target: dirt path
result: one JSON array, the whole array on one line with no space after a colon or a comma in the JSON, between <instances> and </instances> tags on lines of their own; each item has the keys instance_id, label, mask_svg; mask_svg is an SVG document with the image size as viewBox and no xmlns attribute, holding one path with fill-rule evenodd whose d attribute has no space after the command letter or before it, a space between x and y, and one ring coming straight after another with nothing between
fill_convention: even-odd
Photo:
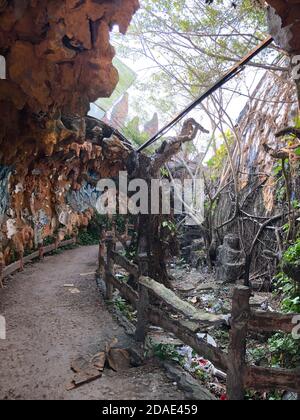
<instances>
[{"instance_id":1,"label":"dirt path","mask_svg":"<svg viewBox=\"0 0 300 420\"><path fill-rule=\"evenodd\" d=\"M117 336L121 346L130 346L130 340L108 312L96 286L94 276L88 273L95 271L95 263L97 259L97 247L88 247L71 250L59 255L48 257L43 261L27 267L24 272L18 274L6 282L6 288L0 291L0 314L5 316L7 324L7 340L0 340L0 399L159 399L163 398L173 400L183 399L183 396L166 377L164 372L156 366L150 365L134 368L122 373L116 373L106 370L102 378L70 392L65 391L65 387L72 377L70 362L78 356L93 355L103 349L106 342ZM80 290L80 294L72 294L63 284L72 284Z\"/></svg>"}]
</instances>

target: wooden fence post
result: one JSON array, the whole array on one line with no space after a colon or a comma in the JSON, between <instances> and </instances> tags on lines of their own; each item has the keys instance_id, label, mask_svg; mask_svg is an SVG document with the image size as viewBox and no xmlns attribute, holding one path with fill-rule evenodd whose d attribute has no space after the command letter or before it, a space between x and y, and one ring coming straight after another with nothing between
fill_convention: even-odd
<instances>
[{"instance_id":1,"label":"wooden fence post","mask_svg":"<svg viewBox=\"0 0 300 420\"><path fill-rule=\"evenodd\" d=\"M232 311L231 326L229 351L228 352L228 365L227 388L227 393L229 400L244 400L245 396L244 378L246 363L246 350L248 326L248 322L250 315L250 305L249 303L251 292L249 288L244 286L239 286L234 289Z\"/></svg>"},{"instance_id":2,"label":"wooden fence post","mask_svg":"<svg viewBox=\"0 0 300 420\"><path fill-rule=\"evenodd\" d=\"M111 237L106 239L107 255L107 261L105 269L105 274L106 294L106 299L108 300L112 300L113 294L113 286L111 282L110 281L110 276L114 274L114 261L112 255L113 250L114 252L114 239L115 238Z\"/></svg>"},{"instance_id":3,"label":"wooden fence post","mask_svg":"<svg viewBox=\"0 0 300 420\"><path fill-rule=\"evenodd\" d=\"M39 259L42 260L43 260L44 256L44 248L43 243L40 243L38 246L39 255Z\"/></svg>"},{"instance_id":4,"label":"wooden fence post","mask_svg":"<svg viewBox=\"0 0 300 420\"><path fill-rule=\"evenodd\" d=\"M99 242L99 246L98 265L98 276L104 278L105 272L105 245L103 239L101 238Z\"/></svg>"},{"instance_id":5,"label":"wooden fence post","mask_svg":"<svg viewBox=\"0 0 300 420\"><path fill-rule=\"evenodd\" d=\"M20 258L19 263L20 264L19 271L22 272L24 271L24 253L25 252L21 251L19 253Z\"/></svg>"},{"instance_id":6,"label":"wooden fence post","mask_svg":"<svg viewBox=\"0 0 300 420\"><path fill-rule=\"evenodd\" d=\"M139 285L139 296L137 316L137 325L135 337L138 342L144 342L147 335L148 329L148 315L147 313L149 305L149 293L147 288L140 284ZM141 276L148 274L148 259L147 254L140 254L138 259L139 267L139 271Z\"/></svg>"},{"instance_id":7,"label":"wooden fence post","mask_svg":"<svg viewBox=\"0 0 300 420\"><path fill-rule=\"evenodd\" d=\"M143 253L138 255L138 261L139 271L141 276L148 276L149 272L149 266L148 255L145 253Z\"/></svg>"},{"instance_id":8,"label":"wooden fence post","mask_svg":"<svg viewBox=\"0 0 300 420\"><path fill-rule=\"evenodd\" d=\"M3 274L5 266L3 260L2 262L1 253L0 256L0 287L3 288L4 288L3 282L4 276Z\"/></svg>"},{"instance_id":9,"label":"wooden fence post","mask_svg":"<svg viewBox=\"0 0 300 420\"><path fill-rule=\"evenodd\" d=\"M149 294L147 288L141 285L139 285L139 298L138 305L137 322L137 326L136 330L135 337L138 342L144 342L147 335L148 329L148 316L147 312L149 305Z\"/></svg>"}]
</instances>

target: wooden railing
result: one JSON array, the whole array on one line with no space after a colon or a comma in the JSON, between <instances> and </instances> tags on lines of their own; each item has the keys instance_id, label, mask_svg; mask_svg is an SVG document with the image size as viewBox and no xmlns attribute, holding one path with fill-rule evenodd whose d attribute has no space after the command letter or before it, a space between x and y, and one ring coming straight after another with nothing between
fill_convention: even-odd
<instances>
[{"instance_id":1,"label":"wooden railing","mask_svg":"<svg viewBox=\"0 0 300 420\"><path fill-rule=\"evenodd\" d=\"M246 389L265 390L288 390L300 394L300 370L293 370L257 367L246 365L247 336L249 331L264 332L269 332L273 331L291 333L294 327L293 320L294 316L299 314L290 315L253 311L250 307L251 290L243 285L235 288L230 319L230 342L228 354L197 337L196 332L205 331L208 327L219 326L228 322L228 318L223 315L216 315L199 310L189 303L179 298L174 292L152 279L143 275L147 270L147 258L144 256L140 258L139 266L132 263L115 251L114 239L109 237L106 241L107 257L106 263L104 256L104 243L100 243L99 262L99 272L103 277L106 287L106 298L111 301L114 288L118 289L121 296L132 304L137 310L137 317L136 340L142 342L145 338L150 324L158 326L173 334L184 343L193 348L196 352L210 361L219 369L227 373L227 392L229 400L244 400ZM122 267L127 272L134 277L138 285L138 292L126 283L115 276L115 265ZM154 297L168 307L170 311L163 310L151 304L150 296Z\"/></svg>"},{"instance_id":2,"label":"wooden railing","mask_svg":"<svg viewBox=\"0 0 300 420\"><path fill-rule=\"evenodd\" d=\"M39 249L33 253L7 266L0 265L0 287L3 287L3 283L2 283L4 279L18 271L22 271L25 265L30 262L38 258L42 259L44 255L51 253L57 249L71 245L76 244L76 238L72 238L72 239L61 242L57 241L51 245L45 246L40 245Z\"/></svg>"}]
</instances>

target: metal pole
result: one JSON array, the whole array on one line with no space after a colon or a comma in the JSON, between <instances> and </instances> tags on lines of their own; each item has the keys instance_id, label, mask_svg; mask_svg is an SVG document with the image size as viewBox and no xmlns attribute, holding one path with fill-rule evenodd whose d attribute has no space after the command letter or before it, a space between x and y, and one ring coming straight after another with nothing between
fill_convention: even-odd
<instances>
[{"instance_id":1,"label":"metal pole","mask_svg":"<svg viewBox=\"0 0 300 420\"><path fill-rule=\"evenodd\" d=\"M226 83L243 70L245 65L251 61L255 57L273 42L273 39L270 35L268 38L256 47L244 57L241 61L236 64L223 76L211 87L206 91L198 98L189 105L169 123L164 127L158 131L159 132L137 149L137 152L141 152L159 139L169 131L180 121L193 109L218 89L222 87Z\"/></svg>"}]
</instances>

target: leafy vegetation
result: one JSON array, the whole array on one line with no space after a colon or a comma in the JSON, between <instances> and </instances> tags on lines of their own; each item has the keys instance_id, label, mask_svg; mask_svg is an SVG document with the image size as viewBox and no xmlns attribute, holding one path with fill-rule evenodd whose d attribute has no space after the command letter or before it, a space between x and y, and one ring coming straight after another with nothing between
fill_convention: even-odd
<instances>
[{"instance_id":1,"label":"leafy vegetation","mask_svg":"<svg viewBox=\"0 0 300 420\"><path fill-rule=\"evenodd\" d=\"M269 339L268 344L269 351L271 355L271 365L274 367L290 367L288 368L298 367L300 363L300 340L295 340L291 335L280 333L276 333L273 337Z\"/></svg>"},{"instance_id":2,"label":"leafy vegetation","mask_svg":"<svg viewBox=\"0 0 300 420\"><path fill-rule=\"evenodd\" d=\"M282 299L281 306L282 311L288 313L300 313L300 297L299 282L296 282L283 272L280 272L277 276L275 286L275 292L280 295ZM289 247L283 256L283 265L287 264L292 267L300 268L300 239L298 239L295 244Z\"/></svg>"},{"instance_id":3,"label":"leafy vegetation","mask_svg":"<svg viewBox=\"0 0 300 420\"><path fill-rule=\"evenodd\" d=\"M139 123L140 123L139 117L135 117L125 125L122 129L122 131L126 138L130 139L134 144L136 147L140 146L146 142L148 140L149 136L147 133L143 132L140 131Z\"/></svg>"},{"instance_id":4,"label":"leafy vegetation","mask_svg":"<svg viewBox=\"0 0 300 420\"><path fill-rule=\"evenodd\" d=\"M267 366L277 368L294 368L299 366L300 362L300 340L295 340L290 334L280 333L275 333L272 337L268 339L266 343L257 345L252 348L248 351L249 362L261 366Z\"/></svg>"},{"instance_id":5,"label":"leafy vegetation","mask_svg":"<svg viewBox=\"0 0 300 420\"><path fill-rule=\"evenodd\" d=\"M87 228L83 228L79 230L78 235L78 244L82 246L97 245L101 236L102 232L108 231L112 229L112 221L109 217L105 215L101 215L96 213L92 218ZM116 228L119 233L124 233L125 229L125 217L119 215L114 218L114 222L116 223Z\"/></svg>"},{"instance_id":6,"label":"leafy vegetation","mask_svg":"<svg viewBox=\"0 0 300 420\"><path fill-rule=\"evenodd\" d=\"M176 346L171 344L164 344L160 343L154 344L152 342L152 346L153 354L161 360L171 360L176 362L180 364L181 363L183 362L184 358L179 354Z\"/></svg>"},{"instance_id":7,"label":"leafy vegetation","mask_svg":"<svg viewBox=\"0 0 300 420\"><path fill-rule=\"evenodd\" d=\"M300 266L300 239L298 239L294 245L288 248L288 250L284 253L283 257L283 261L296 266Z\"/></svg>"},{"instance_id":8,"label":"leafy vegetation","mask_svg":"<svg viewBox=\"0 0 300 420\"><path fill-rule=\"evenodd\" d=\"M226 143L222 143L216 151L213 157L207 162L207 166L210 168L211 172L211 179L214 181L218 179L222 170L224 169L224 163L225 165L227 158L228 160L228 149L227 145L231 146L234 144L234 138L231 132L231 131L228 130L225 134L227 142L227 144Z\"/></svg>"},{"instance_id":9,"label":"leafy vegetation","mask_svg":"<svg viewBox=\"0 0 300 420\"><path fill-rule=\"evenodd\" d=\"M277 333L268 340L267 348L265 348L258 350L254 357L263 359L267 357L270 365L274 367L280 367L291 368L299 366L300 362L300 340L296 340L291 334ZM299 283L291 279L288 275L281 271L276 277L275 288L275 293L281 297L281 311L285 313L300 313L300 298ZM300 239L298 239L295 244L289 247L283 256L283 264L287 263L298 266L300 259Z\"/></svg>"},{"instance_id":10,"label":"leafy vegetation","mask_svg":"<svg viewBox=\"0 0 300 420\"><path fill-rule=\"evenodd\" d=\"M281 310L286 313L300 313L300 300L298 288L294 281L291 280L288 276L281 272L278 274L277 279L276 287L277 293L280 293L282 298L281 305Z\"/></svg>"},{"instance_id":11,"label":"leafy vegetation","mask_svg":"<svg viewBox=\"0 0 300 420\"><path fill-rule=\"evenodd\" d=\"M128 320L132 322L136 320L136 311L133 310L132 306L127 303L122 297L118 296L113 299L113 306L125 316Z\"/></svg>"}]
</instances>

